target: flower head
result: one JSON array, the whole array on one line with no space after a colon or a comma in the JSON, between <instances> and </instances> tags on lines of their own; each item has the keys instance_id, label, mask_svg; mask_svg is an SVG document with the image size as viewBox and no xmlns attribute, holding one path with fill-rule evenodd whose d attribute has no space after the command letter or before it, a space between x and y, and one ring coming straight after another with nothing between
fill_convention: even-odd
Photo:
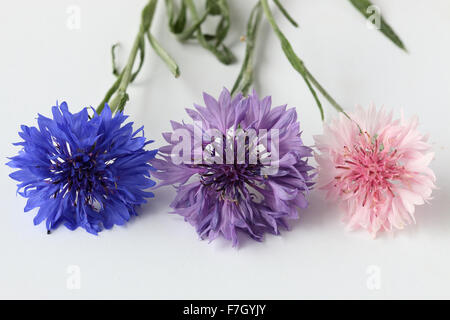
<instances>
[{"instance_id":1,"label":"flower head","mask_svg":"<svg viewBox=\"0 0 450 320\"><path fill-rule=\"evenodd\" d=\"M195 227L201 238L212 240L220 236L232 241L234 247L238 243L237 230L243 231L256 240L261 241L264 233L279 234L280 227L287 227L286 220L298 218L298 207L307 208L305 194L312 185L310 171L312 167L307 164L307 158L313 155L309 147L304 146L300 137L300 127L295 109L286 109L286 105L272 108L270 96L260 100L255 93L246 99L240 94L233 98L225 88L217 100L205 93L203 96L206 107L194 105L195 109L187 109L187 113L194 121L194 125L190 124L171 122L174 132L162 134L169 145L160 149L162 159L155 159L151 161L157 171L153 175L162 180L160 185L175 184L177 188L177 196L171 204L174 212L182 216ZM184 149L179 146L182 135L187 143ZM184 161L176 159L181 149Z\"/></svg>"},{"instance_id":2,"label":"flower head","mask_svg":"<svg viewBox=\"0 0 450 320\"><path fill-rule=\"evenodd\" d=\"M428 166L434 155L430 150L430 145L426 142L427 138L419 133L417 118L395 120L383 109L377 111L373 105L366 111L360 106L355 114L350 114L351 120L341 115L324 128L324 134L314 137L319 153L314 155L318 163L319 178L317 183L319 188L327 191L327 197L341 203L346 212L344 220L351 229L362 228L367 229L374 237L378 231L400 229L413 222L415 205L419 205L430 199L435 179L434 173Z\"/></svg>"},{"instance_id":3,"label":"flower head","mask_svg":"<svg viewBox=\"0 0 450 320\"><path fill-rule=\"evenodd\" d=\"M21 170L11 173L10 177L18 181L18 193L29 199L25 207L25 212L37 207L40 209L34 219L35 226L45 220L47 230L55 229L62 223L71 230L81 227L90 233L97 234L103 227L108 229L115 225L124 225L132 215L136 215L135 207L146 202L145 197L153 197L152 193L143 190L156 184L150 178L149 171L151 167L147 162L154 157L156 151L146 151L143 147L152 142L137 134L143 131L143 127L133 132L131 123L122 125L127 117L120 113L113 116L110 109L107 105L100 115L94 114L91 119L86 108L75 114L69 112L67 104L64 102L52 108L53 119L39 115L37 119L38 127L29 127L22 125L19 134L23 141L15 144L22 146L22 150L12 158L8 165Z\"/></svg>"}]
</instances>

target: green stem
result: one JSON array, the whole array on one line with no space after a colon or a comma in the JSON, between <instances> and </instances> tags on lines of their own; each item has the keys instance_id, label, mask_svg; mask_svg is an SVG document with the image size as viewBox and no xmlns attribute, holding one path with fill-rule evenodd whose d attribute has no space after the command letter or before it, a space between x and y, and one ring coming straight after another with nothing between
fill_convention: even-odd
<instances>
[{"instance_id":1,"label":"green stem","mask_svg":"<svg viewBox=\"0 0 450 320\"><path fill-rule=\"evenodd\" d=\"M261 5L259 1L252 10L249 18L247 26L246 41L246 48L245 57L239 74L237 78L231 91L231 95L233 95L237 92L241 92L242 94L247 95L250 87L253 81L253 66L254 52L258 27L262 16Z\"/></svg>"},{"instance_id":2,"label":"green stem","mask_svg":"<svg viewBox=\"0 0 450 320\"><path fill-rule=\"evenodd\" d=\"M141 44L144 39L145 33L149 30L153 17L157 2L157 0L149 0L147 4L142 11L142 15L138 33L134 41L127 63L118 79L108 92L104 100L109 101L108 94L112 91L117 91L109 104L112 112L122 111L128 98L127 90L128 86L132 79L132 72L135 60ZM105 103L102 103L97 109L98 113L102 111ZM119 80L119 84L116 90L115 89Z\"/></svg>"},{"instance_id":3,"label":"green stem","mask_svg":"<svg viewBox=\"0 0 450 320\"><path fill-rule=\"evenodd\" d=\"M122 71L119 75L114 83L110 89L109 89L104 98L97 108L96 111L99 115L101 113L104 108L106 103L110 100L112 96L117 90L119 86L123 76L124 72Z\"/></svg>"},{"instance_id":4,"label":"green stem","mask_svg":"<svg viewBox=\"0 0 450 320\"><path fill-rule=\"evenodd\" d=\"M132 70L138 50L141 39L144 33L144 31L141 24L140 30L137 35L131 51L129 56L128 61L124 69L124 73L117 91L113 99L111 100L110 105L112 112L116 112L119 107L119 104L124 103L122 102L126 97L126 91L130 81L131 77Z\"/></svg>"},{"instance_id":5,"label":"green stem","mask_svg":"<svg viewBox=\"0 0 450 320\"><path fill-rule=\"evenodd\" d=\"M282 49L292 66L303 78L314 98L316 102L320 112L322 120L324 119L324 114L322 106L320 101L315 91L314 87L324 96L337 111L342 112L348 117L341 106L334 100L318 82L312 75L306 67L301 59L297 56L288 40L281 31L276 23L268 4L268 0L260 0L265 15L272 28L279 39L281 44Z\"/></svg>"}]
</instances>

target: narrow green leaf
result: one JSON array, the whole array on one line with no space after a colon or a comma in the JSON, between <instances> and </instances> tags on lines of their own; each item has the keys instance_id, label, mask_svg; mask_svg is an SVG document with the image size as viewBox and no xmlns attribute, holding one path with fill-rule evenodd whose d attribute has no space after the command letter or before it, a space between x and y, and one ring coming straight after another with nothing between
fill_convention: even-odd
<instances>
[{"instance_id":1,"label":"narrow green leaf","mask_svg":"<svg viewBox=\"0 0 450 320\"><path fill-rule=\"evenodd\" d=\"M271 11L270 10L267 0L260 0L265 14L275 33L280 40L282 49L286 56L288 60L296 71L302 76L314 98L319 109L322 120L324 119L324 114L322 105L317 95L308 78L308 74L302 60L296 55L291 45L287 39L281 31L275 21Z\"/></svg>"},{"instance_id":2,"label":"narrow green leaf","mask_svg":"<svg viewBox=\"0 0 450 320\"><path fill-rule=\"evenodd\" d=\"M197 23L194 24L195 28L192 33L195 32L198 42L206 49L212 53L216 56L218 60L227 65L235 61L235 58L233 54L226 46L222 44L218 46L215 46L208 42L202 32L201 27L202 22L199 18L196 7L193 0L184 0L189 11L192 17ZM208 15L209 11L207 10L205 14ZM201 21L200 23L197 22Z\"/></svg>"},{"instance_id":3,"label":"narrow green leaf","mask_svg":"<svg viewBox=\"0 0 450 320\"><path fill-rule=\"evenodd\" d=\"M185 31L178 35L178 40L183 41L187 40L192 37L192 36L199 27L206 19L209 13L207 10L202 16L201 18L196 20L193 25L192 25L187 29Z\"/></svg>"},{"instance_id":4,"label":"narrow green leaf","mask_svg":"<svg viewBox=\"0 0 450 320\"><path fill-rule=\"evenodd\" d=\"M140 51L139 60L139 64L137 70L132 74L130 79L130 83L133 82L139 73L143 65L145 57L145 43L144 38L142 38L139 45L139 53Z\"/></svg>"},{"instance_id":5,"label":"narrow green leaf","mask_svg":"<svg viewBox=\"0 0 450 320\"><path fill-rule=\"evenodd\" d=\"M236 59L234 55L230 49L226 46L222 44L222 45L218 47L208 46L210 51L214 54L215 54L218 59L223 63L227 65L233 63Z\"/></svg>"},{"instance_id":6,"label":"narrow green leaf","mask_svg":"<svg viewBox=\"0 0 450 320\"><path fill-rule=\"evenodd\" d=\"M173 26L175 22L175 13L174 4L173 0L165 0L167 16L168 20L168 24L171 31L174 32L173 27Z\"/></svg>"},{"instance_id":7,"label":"narrow green leaf","mask_svg":"<svg viewBox=\"0 0 450 320\"><path fill-rule=\"evenodd\" d=\"M181 1L181 7L178 13L179 14L176 14L173 0L167 0L165 1L166 5L166 9L169 22L169 28L172 33L177 34L181 33L184 29L186 25L187 19L187 13L186 6L184 2L185 1Z\"/></svg>"},{"instance_id":8,"label":"narrow green leaf","mask_svg":"<svg viewBox=\"0 0 450 320\"><path fill-rule=\"evenodd\" d=\"M120 45L118 42L111 47L111 53L112 61L113 71L112 73L116 76L118 76L120 74L119 69L117 65L116 58L116 53L115 55L116 48L120 46Z\"/></svg>"},{"instance_id":9,"label":"narrow green leaf","mask_svg":"<svg viewBox=\"0 0 450 320\"><path fill-rule=\"evenodd\" d=\"M282 5L279 0L274 0L274 2L282 13L286 18L294 27L298 27L298 23L293 19L287 11Z\"/></svg>"},{"instance_id":10,"label":"narrow green leaf","mask_svg":"<svg viewBox=\"0 0 450 320\"><path fill-rule=\"evenodd\" d=\"M380 28L379 30L395 44L400 48L407 51L402 41L399 37L387 23L381 15L380 17ZM367 9L373 5L369 0L349 0L360 13L368 19L370 17L375 13Z\"/></svg>"},{"instance_id":11,"label":"narrow green leaf","mask_svg":"<svg viewBox=\"0 0 450 320\"><path fill-rule=\"evenodd\" d=\"M235 82L231 91L231 95L240 92L246 95L253 81L253 57L256 39L257 32L260 22L262 14L261 5L259 0L252 10L247 24L246 43L246 48L244 60L239 74Z\"/></svg>"},{"instance_id":12,"label":"narrow green leaf","mask_svg":"<svg viewBox=\"0 0 450 320\"><path fill-rule=\"evenodd\" d=\"M206 3L206 10L208 10L209 11L211 15L220 15L221 13L221 9L219 5L219 1L217 0L207 0Z\"/></svg>"},{"instance_id":13,"label":"narrow green leaf","mask_svg":"<svg viewBox=\"0 0 450 320\"><path fill-rule=\"evenodd\" d=\"M153 36L150 32L147 32L147 37L152 47L158 55L164 62L172 73L173 73L176 78L178 78L180 74L179 68L176 62L158 42Z\"/></svg>"},{"instance_id":14,"label":"narrow green leaf","mask_svg":"<svg viewBox=\"0 0 450 320\"><path fill-rule=\"evenodd\" d=\"M220 46L227 35L230 27L231 22L230 21L230 16L228 4L226 0L217 0L218 5L220 9L220 13L222 17L218 24L216 28L216 40L215 45L216 47Z\"/></svg>"},{"instance_id":15,"label":"narrow green leaf","mask_svg":"<svg viewBox=\"0 0 450 320\"><path fill-rule=\"evenodd\" d=\"M175 21L173 28L174 32L177 33L181 33L184 29L186 25L187 19L187 10L186 6L184 2L182 2L180 11L176 20Z\"/></svg>"},{"instance_id":16,"label":"narrow green leaf","mask_svg":"<svg viewBox=\"0 0 450 320\"><path fill-rule=\"evenodd\" d=\"M152 22L156 7L157 4L157 0L152 0L154 1L149 1L149 2L144 8L142 11L142 27L144 30L148 30Z\"/></svg>"}]
</instances>

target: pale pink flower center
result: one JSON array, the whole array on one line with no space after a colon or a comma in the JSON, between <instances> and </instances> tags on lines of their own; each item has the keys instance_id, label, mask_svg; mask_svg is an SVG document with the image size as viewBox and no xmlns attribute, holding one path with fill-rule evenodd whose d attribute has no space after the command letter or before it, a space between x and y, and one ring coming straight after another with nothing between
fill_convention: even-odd
<instances>
[{"instance_id":1,"label":"pale pink flower center","mask_svg":"<svg viewBox=\"0 0 450 320\"><path fill-rule=\"evenodd\" d=\"M368 200L371 207L385 202L385 201L394 197L393 187L395 183L399 181L401 177L405 172L405 167L399 162L400 155L398 155L396 149L390 150L385 150L383 145L379 141L375 135L372 139L368 133L364 134L360 134L358 138L358 143L351 147L344 146L344 151L340 163L336 167L341 173L335 177L335 186L339 189L342 194L354 193L361 200L364 207Z\"/></svg>"}]
</instances>

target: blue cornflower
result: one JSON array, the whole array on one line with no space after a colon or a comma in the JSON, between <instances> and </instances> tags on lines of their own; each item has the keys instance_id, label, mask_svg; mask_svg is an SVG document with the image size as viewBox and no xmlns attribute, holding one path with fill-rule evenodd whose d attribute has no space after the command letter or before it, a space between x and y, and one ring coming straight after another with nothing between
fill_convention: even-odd
<instances>
[{"instance_id":1,"label":"blue cornflower","mask_svg":"<svg viewBox=\"0 0 450 320\"><path fill-rule=\"evenodd\" d=\"M66 101L52 108L53 119L38 115L38 127L28 127L22 124L19 134L23 141L14 144L22 146L22 150L7 163L10 167L21 169L9 175L18 182L18 193L28 199L24 212L40 207L34 219L35 226L45 220L48 232L63 223L70 231L80 227L95 235L104 228L108 229L115 225L123 225L136 213L135 207L146 202L145 198L154 196L152 192L143 191L156 183L150 179L150 172L153 168L148 163L156 154L157 150L147 151L143 148L152 141L146 141L145 137L137 134L144 131L142 127L133 132L132 122L122 125L127 117L121 113L113 115L107 104L100 115L89 116L87 108L75 114L69 112Z\"/></svg>"}]
</instances>

